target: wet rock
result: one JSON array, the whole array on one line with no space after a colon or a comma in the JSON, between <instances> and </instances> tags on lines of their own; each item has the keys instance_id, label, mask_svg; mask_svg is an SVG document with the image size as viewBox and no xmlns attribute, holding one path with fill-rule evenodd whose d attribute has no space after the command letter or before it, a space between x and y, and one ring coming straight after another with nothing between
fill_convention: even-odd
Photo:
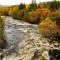
<instances>
[{"instance_id":1,"label":"wet rock","mask_svg":"<svg viewBox=\"0 0 60 60\"><path fill-rule=\"evenodd\" d=\"M52 35L48 37L46 38L49 38L50 40L59 41L60 41L60 33L57 33Z\"/></svg>"},{"instance_id":2,"label":"wet rock","mask_svg":"<svg viewBox=\"0 0 60 60\"><path fill-rule=\"evenodd\" d=\"M53 50L49 50L50 60L60 60L60 50L55 50L57 49Z\"/></svg>"},{"instance_id":3,"label":"wet rock","mask_svg":"<svg viewBox=\"0 0 60 60\"><path fill-rule=\"evenodd\" d=\"M0 48L2 48L2 49L6 47L6 40L0 40Z\"/></svg>"}]
</instances>

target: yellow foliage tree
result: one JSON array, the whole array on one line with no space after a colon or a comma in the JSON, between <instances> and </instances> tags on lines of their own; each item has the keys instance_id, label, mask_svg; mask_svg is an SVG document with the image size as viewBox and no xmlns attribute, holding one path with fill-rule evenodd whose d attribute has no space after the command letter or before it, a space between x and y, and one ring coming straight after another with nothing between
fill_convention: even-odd
<instances>
[{"instance_id":1,"label":"yellow foliage tree","mask_svg":"<svg viewBox=\"0 0 60 60\"><path fill-rule=\"evenodd\" d=\"M51 15L51 11L49 9L45 8L41 9L37 9L36 11L32 11L28 13L30 14L27 16L26 15L24 19L26 20L24 21L27 21L31 23L38 23L43 20L47 17L49 17Z\"/></svg>"},{"instance_id":2,"label":"yellow foliage tree","mask_svg":"<svg viewBox=\"0 0 60 60\"><path fill-rule=\"evenodd\" d=\"M52 12L51 17L55 20L58 27L60 30L60 8L54 12Z\"/></svg>"},{"instance_id":3,"label":"yellow foliage tree","mask_svg":"<svg viewBox=\"0 0 60 60\"><path fill-rule=\"evenodd\" d=\"M58 31L56 24L56 22L51 20L50 18L46 18L46 19L42 21L39 25L39 30L44 36L48 37L57 33Z\"/></svg>"},{"instance_id":4,"label":"yellow foliage tree","mask_svg":"<svg viewBox=\"0 0 60 60\"><path fill-rule=\"evenodd\" d=\"M39 20L44 20L45 18L50 16L51 15L51 11L49 9L45 8L39 8L41 9L37 9L36 11L38 15L38 17L41 19Z\"/></svg>"},{"instance_id":5,"label":"yellow foliage tree","mask_svg":"<svg viewBox=\"0 0 60 60\"><path fill-rule=\"evenodd\" d=\"M38 21L38 16L36 11L31 11L33 12L29 12L25 14L27 16L24 16L24 20L30 23L38 23L39 19Z\"/></svg>"},{"instance_id":6,"label":"yellow foliage tree","mask_svg":"<svg viewBox=\"0 0 60 60\"><path fill-rule=\"evenodd\" d=\"M18 6L12 6L8 8L8 15L10 16L14 15L12 14L18 11Z\"/></svg>"}]
</instances>

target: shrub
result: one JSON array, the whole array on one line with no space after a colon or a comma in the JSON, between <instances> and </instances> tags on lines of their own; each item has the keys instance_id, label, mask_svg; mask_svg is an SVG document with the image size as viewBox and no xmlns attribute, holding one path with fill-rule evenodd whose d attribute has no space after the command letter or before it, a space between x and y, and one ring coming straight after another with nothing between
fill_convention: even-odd
<instances>
[{"instance_id":1,"label":"shrub","mask_svg":"<svg viewBox=\"0 0 60 60\"><path fill-rule=\"evenodd\" d=\"M38 9L41 8L48 8L48 7L46 3L47 2L42 2L44 3L39 3L38 5Z\"/></svg>"},{"instance_id":2,"label":"shrub","mask_svg":"<svg viewBox=\"0 0 60 60\"><path fill-rule=\"evenodd\" d=\"M19 20L23 20L22 19L24 15L24 12L23 12L18 11L14 12L12 16L14 16L12 17Z\"/></svg>"},{"instance_id":3,"label":"shrub","mask_svg":"<svg viewBox=\"0 0 60 60\"><path fill-rule=\"evenodd\" d=\"M6 40L4 38L4 25L3 18L2 20L0 16L0 48L4 48L5 46Z\"/></svg>"},{"instance_id":4,"label":"shrub","mask_svg":"<svg viewBox=\"0 0 60 60\"><path fill-rule=\"evenodd\" d=\"M51 15L51 11L49 9L45 8L41 8L36 10L38 17L39 20L41 21L50 16Z\"/></svg>"},{"instance_id":5,"label":"shrub","mask_svg":"<svg viewBox=\"0 0 60 60\"><path fill-rule=\"evenodd\" d=\"M18 19L18 15L17 17L18 12L14 12L12 16L13 18Z\"/></svg>"},{"instance_id":6,"label":"shrub","mask_svg":"<svg viewBox=\"0 0 60 60\"><path fill-rule=\"evenodd\" d=\"M31 23L38 23L38 21L37 16L38 18L37 12L33 11L31 12L26 13L26 15L24 15L24 21Z\"/></svg>"},{"instance_id":7,"label":"shrub","mask_svg":"<svg viewBox=\"0 0 60 60\"><path fill-rule=\"evenodd\" d=\"M39 25L39 30L44 36L49 37L57 33L58 30L56 24L54 20L53 22L50 18L46 18L46 19L42 21Z\"/></svg>"},{"instance_id":8,"label":"shrub","mask_svg":"<svg viewBox=\"0 0 60 60\"><path fill-rule=\"evenodd\" d=\"M51 18L50 16L51 19L56 21L57 26L60 28L60 7L59 9L52 13Z\"/></svg>"},{"instance_id":9,"label":"shrub","mask_svg":"<svg viewBox=\"0 0 60 60\"><path fill-rule=\"evenodd\" d=\"M24 13L24 19L23 20L28 22L31 23L36 23L36 24L45 19L45 18L50 16L51 15L51 11L50 10L46 8L41 8L43 9L38 9L35 11L33 11L29 12L29 11Z\"/></svg>"},{"instance_id":10,"label":"shrub","mask_svg":"<svg viewBox=\"0 0 60 60\"><path fill-rule=\"evenodd\" d=\"M8 16L8 11L3 11L3 15L6 16Z\"/></svg>"}]
</instances>

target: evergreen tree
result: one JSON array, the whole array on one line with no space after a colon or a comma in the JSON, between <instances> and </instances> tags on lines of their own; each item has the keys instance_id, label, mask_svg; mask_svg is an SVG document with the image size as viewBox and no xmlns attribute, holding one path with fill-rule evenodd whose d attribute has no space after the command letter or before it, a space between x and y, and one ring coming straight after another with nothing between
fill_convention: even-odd
<instances>
[{"instance_id":1,"label":"evergreen tree","mask_svg":"<svg viewBox=\"0 0 60 60\"><path fill-rule=\"evenodd\" d=\"M48 8L52 11L56 10L56 9L60 8L60 2L55 0L51 2L47 2Z\"/></svg>"},{"instance_id":2,"label":"evergreen tree","mask_svg":"<svg viewBox=\"0 0 60 60\"><path fill-rule=\"evenodd\" d=\"M36 0L33 1L33 0L32 1L31 5L30 3L29 11L36 10L37 6Z\"/></svg>"},{"instance_id":3,"label":"evergreen tree","mask_svg":"<svg viewBox=\"0 0 60 60\"><path fill-rule=\"evenodd\" d=\"M19 10L24 10L26 8L25 4L23 4L21 3L19 7Z\"/></svg>"}]
</instances>

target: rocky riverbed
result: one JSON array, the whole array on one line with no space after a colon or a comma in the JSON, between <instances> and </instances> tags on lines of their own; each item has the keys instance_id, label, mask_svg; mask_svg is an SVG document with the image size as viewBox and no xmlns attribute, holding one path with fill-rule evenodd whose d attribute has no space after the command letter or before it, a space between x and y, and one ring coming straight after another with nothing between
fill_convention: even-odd
<instances>
[{"instance_id":1,"label":"rocky riverbed","mask_svg":"<svg viewBox=\"0 0 60 60\"><path fill-rule=\"evenodd\" d=\"M23 21L14 20L12 17L4 17L5 27L4 34L7 42L6 49L3 49L1 54L0 55L1 55L1 59L0 60L56 60L60 59L59 56L60 58L60 42L51 40L44 37L38 32L38 25L30 24ZM54 54L54 50L55 51L56 51L54 56L53 52Z\"/></svg>"}]
</instances>

